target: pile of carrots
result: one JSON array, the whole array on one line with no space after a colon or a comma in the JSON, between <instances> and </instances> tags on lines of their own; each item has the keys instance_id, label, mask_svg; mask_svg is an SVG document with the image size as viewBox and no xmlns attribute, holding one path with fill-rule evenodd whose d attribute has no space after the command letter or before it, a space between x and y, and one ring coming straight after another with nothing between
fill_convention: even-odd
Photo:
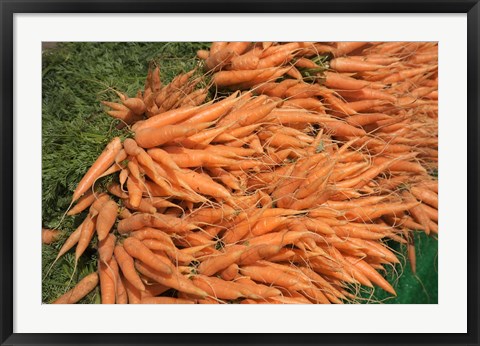
<instances>
[{"instance_id":1,"label":"pile of carrots","mask_svg":"<svg viewBox=\"0 0 480 346\"><path fill-rule=\"evenodd\" d=\"M438 167L438 45L430 42L213 42L209 51L198 51L204 74L196 78L197 70L180 75L167 85L162 85L158 67L149 70L144 89L132 98L118 91L119 102L105 102L108 114L120 120L132 132L128 139L114 138L83 177L73 194L69 216L88 210L86 220L67 238L56 259L75 247L75 264L90 245L95 236L98 240L98 271L86 276L74 288L52 303L76 303L100 284L102 303L188 304L192 303L295 304L357 302L360 288L377 286L394 295L395 290L382 274L386 268L400 262L398 256L385 243L389 240L407 245L411 268L415 270L414 230L438 235L438 184L434 174ZM97 179L114 174L116 178L104 192L96 188ZM208 92L213 89L221 95L206 103Z\"/></svg>"}]
</instances>

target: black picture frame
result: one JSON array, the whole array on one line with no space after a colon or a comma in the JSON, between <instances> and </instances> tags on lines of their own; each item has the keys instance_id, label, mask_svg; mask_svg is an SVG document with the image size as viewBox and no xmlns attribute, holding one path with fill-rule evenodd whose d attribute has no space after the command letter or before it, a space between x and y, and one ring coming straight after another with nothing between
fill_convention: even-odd
<instances>
[{"instance_id":1,"label":"black picture frame","mask_svg":"<svg viewBox=\"0 0 480 346\"><path fill-rule=\"evenodd\" d=\"M247 1L190 1L161 1L157 0L123 1L68 1L60 0L28 1L0 0L1 22L1 60L0 101L2 112L0 119L1 136L0 181L1 200L0 209L0 247L1 304L0 341L2 345L32 345L36 344L55 345L61 344L72 345L88 344L103 345L112 344L117 345L232 344L241 345L252 344L359 344L392 344L479 345L479 276L478 197L480 193L478 181L479 131L479 51L480 47L479 30L480 4L478 0L424 0L420 1L354 0ZM13 333L13 230L15 226L13 221L13 182L15 178L13 167L14 158L13 135L13 16L17 13L167 13L366 13L467 13L468 67L467 94L468 128L467 132L468 182L468 285L467 334L320 334L230 334L220 337L216 334L207 333L203 334L65 334L61 333L41 334Z\"/></svg>"}]
</instances>

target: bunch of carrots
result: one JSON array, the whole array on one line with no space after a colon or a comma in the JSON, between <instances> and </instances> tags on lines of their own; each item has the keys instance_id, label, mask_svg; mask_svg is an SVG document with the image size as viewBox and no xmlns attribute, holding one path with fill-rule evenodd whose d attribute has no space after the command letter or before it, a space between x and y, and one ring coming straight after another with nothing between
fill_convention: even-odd
<instances>
[{"instance_id":1,"label":"bunch of carrots","mask_svg":"<svg viewBox=\"0 0 480 346\"><path fill-rule=\"evenodd\" d=\"M191 304L239 303L244 304L295 304L356 302L361 287L379 287L396 296L395 290L381 273L401 261L386 244L387 239L407 245L410 264L415 271L415 246L412 235L414 231L438 234L438 182L431 174L438 168L438 63L437 43L426 42L289 42L213 42L209 51L198 51L205 74L195 78L196 70L180 75L167 85L162 85L159 68L150 68L144 88L133 99L118 91L119 102L104 102L110 115L122 121L131 133L128 139L113 138L74 190L69 216L88 210L86 219L65 241L55 261L75 247L75 266L95 236L98 240L98 269L52 303L76 303L100 284L102 303ZM114 174L115 179L103 192L96 187L97 179ZM42 230L42 237L52 243L59 234L51 230ZM213 88L221 95L206 103L208 92Z\"/></svg>"}]
</instances>

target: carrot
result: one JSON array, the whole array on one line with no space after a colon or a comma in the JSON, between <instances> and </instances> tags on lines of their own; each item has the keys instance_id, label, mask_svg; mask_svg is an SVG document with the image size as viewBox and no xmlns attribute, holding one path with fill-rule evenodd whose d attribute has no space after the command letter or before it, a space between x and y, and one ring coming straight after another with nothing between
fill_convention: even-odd
<instances>
[{"instance_id":1,"label":"carrot","mask_svg":"<svg viewBox=\"0 0 480 346\"><path fill-rule=\"evenodd\" d=\"M309 278L314 285L321 289L327 298L333 303L337 303L341 304L342 303L340 299L346 299L346 297L340 292L328 281L323 277L311 269L306 267L300 267L299 269Z\"/></svg>"},{"instance_id":2,"label":"carrot","mask_svg":"<svg viewBox=\"0 0 480 346\"><path fill-rule=\"evenodd\" d=\"M327 223L318 218L305 218L300 221L303 224L307 230L312 232L329 235L330 234L336 234L335 230L330 227L331 226Z\"/></svg>"},{"instance_id":3,"label":"carrot","mask_svg":"<svg viewBox=\"0 0 480 346\"><path fill-rule=\"evenodd\" d=\"M324 293L320 289L314 287L307 289L306 289L300 292L313 303L318 304L330 304L330 302Z\"/></svg>"},{"instance_id":4,"label":"carrot","mask_svg":"<svg viewBox=\"0 0 480 346\"><path fill-rule=\"evenodd\" d=\"M135 268L142 274L154 280L164 286L173 288L179 291L199 297L206 297L207 293L201 289L195 286L191 281L186 278L181 274L177 272L173 272L172 276L167 276L146 265L141 262L135 261Z\"/></svg>"},{"instance_id":5,"label":"carrot","mask_svg":"<svg viewBox=\"0 0 480 346\"><path fill-rule=\"evenodd\" d=\"M210 54L210 55L205 61L205 70L215 72L221 70L223 66L227 64L232 58L235 54L235 52L227 47L221 50L220 50L214 54Z\"/></svg>"},{"instance_id":6,"label":"carrot","mask_svg":"<svg viewBox=\"0 0 480 346\"><path fill-rule=\"evenodd\" d=\"M249 265L254 264L258 261L275 255L280 251L282 247L278 245L272 244L273 245L265 244L255 246L251 247L242 252L242 253L238 260L238 265Z\"/></svg>"},{"instance_id":7,"label":"carrot","mask_svg":"<svg viewBox=\"0 0 480 346\"><path fill-rule=\"evenodd\" d=\"M271 216L273 217L266 217L262 218L254 224L254 225L251 230L251 234L254 236L257 236L268 233L273 231L278 227L286 224L289 219L286 217Z\"/></svg>"},{"instance_id":8,"label":"carrot","mask_svg":"<svg viewBox=\"0 0 480 346\"><path fill-rule=\"evenodd\" d=\"M237 261L240 257L244 250L245 249L236 249L232 251L227 251L226 253L209 257L200 264L197 269L199 273L207 276L211 276L220 271L226 268Z\"/></svg>"},{"instance_id":9,"label":"carrot","mask_svg":"<svg viewBox=\"0 0 480 346\"><path fill-rule=\"evenodd\" d=\"M248 232L251 228L252 224L257 221L267 208L267 206L263 206L262 208L254 212L253 211L253 215L249 215L245 212L240 214L239 216L240 221L244 221L236 224L230 228L224 233L223 238L226 244L230 244L236 242L244 237ZM248 217L247 221L244 219Z\"/></svg>"},{"instance_id":10,"label":"carrot","mask_svg":"<svg viewBox=\"0 0 480 346\"><path fill-rule=\"evenodd\" d=\"M45 244L50 244L59 240L59 239L63 233L63 232L58 230L54 230L42 228L42 243Z\"/></svg>"},{"instance_id":11,"label":"carrot","mask_svg":"<svg viewBox=\"0 0 480 346\"><path fill-rule=\"evenodd\" d=\"M392 164L399 161L403 158L408 158L412 155L403 155L405 156L396 157L379 163L377 160L378 165L372 167L357 176L337 183L336 186L340 188L349 188L353 187L360 188L364 186L367 183L385 170L389 168Z\"/></svg>"},{"instance_id":12,"label":"carrot","mask_svg":"<svg viewBox=\"0 0 480 346\"><path fill-rule=\"evenodd\" d=\"M378 100L385 100L391 102L392 104L398 101L398 98L386 92L367 87L358 90L354 90L338 91L341 96L348 100L363 100L367 99Z\"/></svg>"},{"instance_id":13,"label":"carrot","mask_svg":"<svg viewBox=\"0 0 480 346\"><path fill-rule=\"evenodd\" d=\"M208 167L208 171L210 175L214 178L218 178L225 186L233 190L240 190L242 189L241 185L242 181L236 177L230 172L228 172L222 168L218 167Z\"/></svg>"},{"instance_id":14,"label":"carrot","mask_svg":"<svg viewBox=\"0 0 480 346\"><path fill-rule=\"evenodd\" d=\"M99 269L99 274L101 293L101 304L115 304L116 296L116 292L115 277L113 272L110 268L108 264L103 262L99 261L98 265Z\"/></svg>"},{"instance_id":15,"label":"carrot","mask_svg":"<svg viewBox=\"0 0 480 346\"><path fill-rule=\"evenodd\" d=\"M202 60L206 60L208 57L210 53L208 52L210 51L204 50L198 50L197 53L196 52L198 58Z\"/></svg>"},{"instance_id":16,"label":"carrot","mask_svg":"<svg viewBox=\"0 0 480 346\"><path fill-rule=\"evenodd\" d=\"M137 126L133 131L139 131L146 128L160 128L164 126L169 125L177 124L187 119L200 110L209 106L207 105L197 107L185 106L180 108L174 109L158 114L154 115Z\"/></svg>"},{"instance_id":17,"label":"carrot","mask_svg":"<svg viewBox=\"0 0 480 346\"><path fill-rule=\"evenodd\" d=\"M253 280L267 284L269 284L284 287L291 290L301 290L310 288L310 286L303 281L299 279L299 277L287 272L277 268L269 266L255 265L249 265L240 267L240 273L249 277Z\"/></svg>"},{"instance_id":18,"label":"carrot","mask_svg":"<svg viewBox=\"0 0 480 346\"><path fill-rule=\"evenodd\" d=\"M417 205L409 210L410 213L416 221L422 225L424 230L428 235L430 232L429 223L430 219L429 217L422 206L423 205ZM409 202L417 202L416 198L410 193L406 191L402 191L402 196Z\"/></svg>"},{"instance_id":19,"label":"carrot","mask_svg":"<svg viewBox=\"0 0 480 346\"><path fill-rule=\"evenodd\" d=\"M412 194L413 195L419 200L435 208L436 209L438 209L438 195L434 192L428 189L421 187L417 186L413 186L410 190Z\"/></svg>"},{"instance_id":20,"label":"carrot","mask_svg":"<svg viewBox=\"0 0 480 346\"><path fill-rule=\"evenodd\" d=\"M369 43L367 42L338 42L332 53L336 57L343 56L341 55L346 55L363 47Z\"/></svg>"},{"instance_id":21,"label":"carrot","mask_svg":"<svg viewBox=\"0 0 480 346\"><path fill-rule=\"evenodd\" d=\"M109 262L109 261L113 254L116 240L115 234L111 233L108 236L101 241L99 241L98 250L100 262L101 261L105 263Z\"/></svg>"},{"instance_id":22,"label":"carrot","mask_svg":"<svg viewBox=\"0 0 480 346\"><path fill-rule=\"evenodd\" d=\"M113 255L109 262L110 270L114 272L115 278L115 286L116 290L115 295L116 293L115 302L117 304L127 304L128 302L128 298L127 293L123 284L121 275L118 267L118 263Z\"/></svg>"},{"instance_id":23,"label":"carrot","mask_svg":"<svg viewBox=\"0 0 480 346\"><path fill-rule=\"evenodd\" d=\"M257 67L258 69L262 69L283 65L287 63L293 59L293 55L291 51L285 50L281 50L276 53L261 58L258 63Z\"/></svg>"},{"instance_id":24,"label":"carrot","mask_svg":"<svg viewBox=\"0 0 480 346\"><path fill-rule=\"evenodd\" d=\"M107 146L105 149L86 173L78 184L73 194L72 199L72 203L78 200L92 185L95 180L107 169L113 164L116 156L122 147L121 141L119 137L115 137Z\"/></svg>"},{"instance_id":25,"label":"carrot","mask_svg":"<svg viewBox=\"0 0 480 346\"><path fill-rule=\"evenodd\" d=\"M209 122L214 121L224 115L231 110L235 103L239 102L243 97L247 97L250 95L248 94L238 97L239 92L234 92L234 93L220 101L207 106L202 108L194 115L182 123L185 124L196 124L204 122Z\"/></svg>"},{"instance_id":26,"label":"carrot","mask_svg":"<svg viewBox=\"0 0 480 346\"><path fill-rule=\"evenodd\" d=\"M228 42L218 41L214 41L216 42L212 42L210 48L210 54L214 54L220 50L224 48L228 45Z\"/></svg>"},{"instance_id":27,"label":"carrot","mask_svg":"<svg viewBox=\"0 0 480 346\"><path fill-rule=\"evenodd\" d=\"M160 128L145 128L138 130L135 134L135 140L141 148L150 148L161 145L179 138L187 137L200 131L210 126L210 123L202 123L194 125L166 125Z\"/></svg>"},{"instance_id":28,"label":"carrot","mask_svg":"<svg viewBox=\"0 0 480 346\"><path fill-rule=\"evenodd\" d=\"M261 53L254 53L260 51L256 50L251 50L245 54L237 56L231 59L231 69L234 70L256 70L260 59L258 55Z\"/></svg>"},{"instance_id":29,"label":"carrot","mask_svg":"<svg viewBox=\"0 0 480 346\"><path fill-rule=\"evenodd\" d=\"M331 69L341 72L354 72L371 71L375 71L384 67L382 65L365 62L359 61L346 57L342 57L333 59L329 62Z\"/></svg>"},{"instance_id":30,"label":"carrot","mask_svg":"<svg viewBox=\"0 0 480 346\"><path fill-rule=\"evenodd\" d=\"M237 264L235 263L232 264L220 272L220 274L219 274L222 279L226 281L230 281L237 277L239 272L239 268Z\"/></svg>"},{"instance_id":31,"label":"carrot","mask_svg":"<svg viewBox=\"0 0 480 346\"><path fill-rule=\"evenodd\" d=\"M80 257L88 246L92 238L95 231L95 225L97 217L92 218L89 214L82 225L81 234L76 248L75 255L75 263L77 263Z\"/></svg>"},{"instance_id":32,"label":"carrot","mask_svg":"<svg viewBox=\"0 0 480 346\"><path fill-rule=\"evenodd\" d=\"M360 270L375 284L386 291L396 296L397 295L393 287L374 269L366 262L364 260L353 258L349 256L345 256L345 259L351 263Z\"/></svg>"},{"instance_id":33,"label":"carrot","mask_svg":"<svg viewBox=\"0 0 480 346\"><path fill-rule=\"evenodd\" d=\"M158 229L147 227L145 227L131 233L131 236L139 240L150 239L154 239L158 240L167 245L171 247L174 247L174 245L169 235L168 235L164 232Z\"/></svg>"},{"instance_id":34,"label":"carrot","mask_svg":"<svg viewBox=\"0 0 480 346\"><path fill-rule=\"evenodd\" d=\"M144 213L154 214L157 212L157 208L152 205L148 199L143 198L142 200L141 198L140 204L136 207L132 205L128 199L124 199L123 202L124 206L132 210L137 211Z\"/></svg>"},{"instance_id":35,"label":"carrot","mask_svg":"<svg viewBox=\"0 0 480 346\"><path fill-rule=\"evenodd\" d=\"M287 100L283 103L282 108L298 108L307 110L316 111L320 113L325 113L325 108L322 102L319 100L313 97L309 97L307 98L299 98L291 99Z\"/></svg>"},{"instance_id":36,"label":"carrot","mask_svg":"<svg viewBox=\"0 0 480 346\"><path fill-rule=\"evenodd\" d=\"M137 289L123 276L122 275L121 279L126 291L128 299L128 303L131 304L140 304L140 303L142 296L142 292Z\"/></svg>"},{"instance_id":37,"label":"carrot","mask_svg":"<svg viewBox=\"0 0 480 346\"><path fill-rule=\"evenodd\" d=\"M273 109L277 107L278 102L269 102L258 106L253 109L242 109L230 113L219 122L219 125L225 124L230 124L235 123L233 127L234 128L242 127L258 123L261 120L267 116Z\"/></svg>"},{"instance_id":38,"label":"carrot","mask_svg":"<svg viewBox=\"0 0 480 346\"><path fill-rule=\"evenodd\" d=\"M233 208L227 205L223 205L222 208L206 208L198 209L189 214L185 216L185 221L186 219L189 223L198 224L215 224L220 222L224 220L228 220L237 214L237 211Z\"/></svg>"},{"instance_id":39,"label":"carrot","mask_svg":"<svg viewBox=\"0 0 480 346\"><path fill-rule=\"evenodd\" d=\"M398 72L392 74L382 80L382 82L386 84L390 84L404 80L409 78L413 76L420 75L424 74L438 67L435 65L433 66L429 66L411 69L405 69Z\"/></svg>"},{"instance_id":40,"label":"carrot","mask_svg":"<svg viewBox=\"0 0 480 346\"><path fill-rule=\"evenodd\" d=\"M48 276L48 275L50 271L58 260L66 253L77 244L80 238L82 232L83 224L84 224L86 219L77 227L77 229L73 232L72 232L68 238L66 240L60 249L55 259L50 266L45 275L45 277Z\"/></svg>"},{"instance_id":41,"label":"carrot","mask_svg":"<svg viewBox=\"0 0 480 346\"><path fill-rule=\"evenodd\" d=\"M438 210L429 206L430 205L422 204L420 206L428 217L430 219L433 221L438 222Z\"/></svg>"},{"instance_id":42,"label":"carrot","mask_svg":"<svg viewBox=\"0 0 480 346\"><path fill-rule=\"evenodd\" d=\"M236 55L240 55L246 52L251 45L251 42L245 42L240 41L236 42L229 42L226 48L232 50Z\"/></svg>"},{"instance_id":43,"label":"carrot","mask_svg":"<svg viewBox=\"0 0 480 346\"><path fill-rule=\"evenodd\" d=\"M171 288L168 287L157 283L151 283L149 282L145 287L145 291L141 291L141 299L149 297L154 297L158 296L167 291ZM147 280L147 278L143 275L144 280L148 281Z\"/></svg>"},{"instance_id":44,"label":"carrot","mask_svg":"<svg viewBox=\"0 0 480 346\"><path fill-rule=\"evenodd\" d=\"M116 260L122 271L123 275L136 289L140 291L144 291L145 287L143 283L137 273L134 266L134 261L132 257L125 250L122 245L118 244L115 247L114 252Z\"/></svg>"},{"instance_id":45,"label":"carrot","mask_svg":"<svg viewBox=\"0 0 480 346\"><path fill-rule=\"evenodd\" d=\"M95 201L96 197L93 191L92 190L88 190L82 197L80 197L75 206L67 212L67 215L75 215L81 212L87 208Z\"/></svg>"},{"instance_id":46,"label":"carrot","mask_svg":"<svg viewBox=\"0 0 480 346\"><path fill-rule=\"evenodd\" d=\"M361 89L370 85L371 84L367 81L356 79L344 74L326 71L324 73L326 77L325 82L325 86L333 89L344 90L356 90Z\"/></svg>"},{"instance_id":47,"label":"carrot","mask_svg":"<svg viewBox=\"0 0 480 346\"><path fill-rule=\"evenodd\" d=\"M142 99L138 98L130 98L123 101L123 104L133 112L138 115L140 115L144 113L146 109L145 105Z\"/></svg>"},{"instance_id":48,"label":"carrot","mask_svg":"<svg viewBox=\"0 0 480 346\"><path fill-rule=\"evenodd\" d=\"M128 106L127 108L125 105L118 103L105 101L101 101L102 104L117 111L123 111L128 110Z\"/></svg>"},{"instance_id":49,"label":"carrot","mask_svg":"<svg viewBox=\"0 0 480 346\"><path fill-rule=\"evenodd\" d=\"M235 282L227 281L214 277L210 277L203 275L195 275L192 279L193 284L199 288L204 291L210 296L220 299L232 300L240 298L245 296L241 289L242 288L240 284L236 284Z\"/></svg>"},{"instance_id":50,"label":"carrot","mask_svg":"<svg viewBox=\"0 0 480 346\"><path fill-rule=\"evenodd\" d=\"M140 303L143 304L194 304L194 301L190 299L185 299L169 297L146 297L141 299Z\"/></svg>"},{"instance_id":51,"label":"carrot","mask_svg":"<svg viewBox=\"0 0 480 346\"><path fill-rule=\"evenodd\" d=\"M155 253L157 253L162 250L170 259L176 263L184 264L188 264L195 260L194 256L190 256L179 251L174 245L172 246L156 239L146 239L142 241L144 245Z\"/></svg>"},{"instance_id":52,"label":"carrot","mask_svg":"<svg viewBox=\"0 0 480 346\"><path fill-rule=\"evenodd\" d=\"M221 185L217 183L206 174L202 173L198 173L192 170L184 169L178 172L180 177L195 191L199 193L211 196L228 200L231 196L227 189L226 189Z\"/></svg>"},{"instance_id":53,"label":"carrot","mask_svg":"<svg viewBox=\"0 0 480 346\"><path fill-rule=\"evenodd\" d=\"M372 220L386 214L393 214L408 210L420 204L417 202L403 203L399 202L397 203L380 203L376 205L371 206L367 206L357 207L350 209L345 212L345 217L351 221L359 219L366 220Z\"/></svg>"},{"instance_id":54,"label":"carrot","mask_svg":"<svg viewBox=\"0 0 480 346\"><path fill-rule=\"evenodd\" d=\"M98 285L99 279L98 274L95 272L86 276L73 288L60 297L51 303L54 304L74 304L83 298L89 293Z\"/></svg>"},{"instance_id":55,"label":"carrot","mask_svg":"<svg viewBox=\"0 0 480 346\"><path fill-rule=\"evenodd\" d=\"M356 238L350 238L348 241L359 247L368 255L374 257L378 257L385 260L390 263L400 263L399 259L387 248L381 243L369 240L364 240Z\"/></svg>"},{"instance_id":56,"label":"carrot","mask_svg":"<svg viewBox=\"0 0 480 346\"><path fill-rule=\"evenodd\" d=\"M118 223L117 230L120 234L124 234L130 232L138 230L144 227L151 227L160 228L166 230L173 230L179 233L183 233L187 232L191 230L197 229L197 226L191 224L183 220L173 216L162 214L150 214L140 213L134 215L127 219L122 220Z\"/></svg>"},{"instance_id":57,"label":"carrot","mask_svg":"<svg viewBox=\"0 0 480 346\"><path fill-rule=\"evenodd\" d=\"M254 295L259 297L266 298L274 296L278 296L282 294L282 293L279 289L261 284L259 284L252 280L247 277L240 276L234 281L242 285L241 291L246 293L244 295L250 296Z\"/></svg>"},{"instance_id":58,"label":"carrot","mask_svg":"<svg viewBox=\"0 0 480 346\"><path fill-rule=\"evenodd\" d=\"M134 208L138 208L141 202L142 196L142 191L140 183L140 181L136 179L131 173L128 177L127 182L127 188L129 196L129 202Z\"/></svg>"},{"instance_id":59,"label":"carrot","mask_svg":"<svg viewBox=\"0 0 480 346\"><path fill-rule=\"evenodd\" d=\"M225 71L221 71L214 74L212 79L215 85L219 87L224 87L236 84L247 82L252 80L265 71L261 70L255 69L257 70L245 70Z\"/></svg>"},{"instance_id":60,"label":"carrot","mask_svg":"<svg viewBox=\"0 0 480 346\"><path fill-rule=\"evenodd\" d=\"M161 273L166 275L172 274L172 269L167 265L163 262L159 260L157 256L140 241L138 239L131 237L126 238L123 244L124 248L128 255L139 260Z\"/></svg>"},{"instance_id":61,"label":"carrot","mask_svg":"<svg viewBox=\"0 0 480 346\"><path fill-rule=\"evenodd\" d=\"M96 222L96 227L98 238L101 241L106 238L108 234L113 226L116 220L118 212L118 207L117 203L112 200L109 200L103 204L99 212Z\"/></svg>"}]
</instances>

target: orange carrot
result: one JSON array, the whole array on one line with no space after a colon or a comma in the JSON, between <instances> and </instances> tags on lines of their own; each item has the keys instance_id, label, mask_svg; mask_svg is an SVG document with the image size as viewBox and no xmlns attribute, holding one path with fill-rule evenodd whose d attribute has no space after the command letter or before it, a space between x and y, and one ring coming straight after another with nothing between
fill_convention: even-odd
<instances>
[{"instance_id":1,"label":"orange carrot","mask_svg":"<svg viewBox=\"0 0 480 346\"><path fill-rule=\"evenodd\" d=\"M103 204L99 212L96 223L96 227L98 238L101 241L106 238L108 234L113 226L116 220L118 212L118 207L117 203L112 200L109 200Z\"/></svg>"},{"instance_id":2,"label":"orange carrot","mask_svg":"<svg viewBox=\"0 0 480 346\"><path fill-rule=\"evenodd\" d=\"M164 126L169 125L177 124L192 116L194 114L202 110L204 108L209 106L204 104L204 106L196 107L185 106L180 108L170 110L153 116L143 122L135 128L135 131L139 131L143 129L150 128L160 128Z\"/></svg>"},{"instance_id":3,"label":"orange carrot","mask_svg":"<svg viewBox=\"0 0 480 346\"><path fill-rule=\"evenodd\" d=\"M46 277L48 274L55 264L60 258L62 256L77 244L80 238L82 232L83 224L85 223L85 219L77 228L74 232L73 231L62 246L60 250L52 264L50 266L45 275Z\"/></svg>"},{"instance_id":4,"label":"orange carrot","mask_svg":"<svg viewBox=\"0 0 480 346\"><path fill-rule=\"evenodd\" d=\"M220 276L223 280L228 281L230 281L237 277L239 272L239 268L237 264L235 263L232 264L220 272Z\"/></svg>"},{"instance_id":5,"label":"orange carrot","mask_svg":"<svg viewBox=\"0 0 480 346\"><path fill-rule=\"evenodd\" d=\"M237 56L231 59L231 69L234 70L256 70L259 62L259 56L258 56L261 52L258 50L251 50L245 54ZM259 53L254 53L257 52Z\"/></svg>"},{"instance_id":6,"label":"orange carrot","mask_svg":"<svg viewBox=\"0 0 480 346\"><path fill-rule=\"evenodd\" d=\"M63 233L62 231L49 229L42 228L42 243L45 244L50 244L54 242L59 240L59 239Z\"/></svg>"},{"instance_id":7,"label":"orange carrot","mask_svg":"<svg viewBox=\"0 0 480 346\"><path fill-rule=\"evenodd\" d=\"M196 192L214 197L221 198L229 200L231 196L227 189L226 189L221 185L212 180L207 174L202 173L198 173L192 170L184 169L178 172L180 177Z\"/></svg>"},{"instance_id":8,"label":"orange carrot","mask_svg":"<svg viewBox=\"0 0 480 346\"><path fill-rule=\"evenodd\" d=\"M81 212L87 208L94 202L96 197L92 190L88 190L82 197L80 197L75 206L67 212L67 215L75 215Z\"/></svg>"},{"instance_id":9,"label":"orange carrot","mask_svg":"<svg viewBox=\"0 0 480 346\"><path fill-rule=\"evenodd\" d=\"M130 98L123 101L123 104L133 112L138 115L140 115L144 113L146 109L146 107L142 99L138 98Z\"/></svg>"},{"instance_id":10,"label":"orange carrot","mask_svg":"<svg viewBox=\"0 0 480 346\"><path fill-rule=\"evenodd\" d=\"M370 63L359 61L346 57L342 57L333 59L329 62L331 68L337 71L342 72L352 72L371 71L375 71L382 68L384 66L377 64Z\"/></svg>"},{"instance_id":11,"label":"orange carrot","mask_svg":"<svg viewBox=\"0 0 480 346\"><path fill-rule=\"evenodd\" d=\"M310 286L299 279L299 277L287 272L274 267L269 266L255 265L249 265L240 267L241 274L248 276L253 280L267 284L277 285L293 290L301 290L310 288Z\"/></svg>"},{"instance_id":12,"label":"orange carrot","mask_svg":"<svg viewBox=\"0 0 480 346\"><path fill-rule=\"evenodd\" d=\"M200 131L210 126L210 123L201 123L194 125L167 125L163 127L159 128L145 128L138 130L135 135L135 139L139 146L143 148L151 148L174 140L180 138L187 137Z\"/></svg>"},{"instance_id":13,"label":"orange carrot","mask_svg":"<svg viewBox=\"0 0 480 346\"><path fill-rule=\"evenodd\" d=\"M92 238L95 231L95 225L97 216L92 218L89 214L82 225L81 234L79 239L78 242L75 253L75 262L77 263L80 257L86 249L88 246Z\"/></svg>"},{"instance_id":14,"label":"orange carrot","mask_svg":"<svg viewBox=\"0 0 480 346\"><path fill-rule=\"evenodd\" d=\"M54 304L74 304L83 298L89 293L98 285L99 279L98 274L95 272L86 276L73 288L60 297L51 303Z\"/></svg>"},{"instance_id":15,"label":"orange carrot","mask_svg":"<svg viewBox=\"0 0 480 346\"><path fill-rule=\"evenodd\" d=\"M99 274L101 293L101 304L115 304L116 296L116 292L115 277L113 272L107 264L100 261L98 262L99 269Z\"/></svg>"},{"instance_id":16,"label":"orange carrot","mask_svg":"<svg viewBox=\"0 0 480 346\"><path fill-rule=\"evenodd\" d=\"M135 264L136 269L142 274L154 280L164 286L173 288L179 291L195 296L202 297L206 297L207 293L201 289L195 286L191 281L186 278L181 274L177 272L173 272L172 276L167 276L146 265L141 262L136 261Z\"/></svg>"},{"instance_id":17,"label":"orange carrot","mask_svg":"<svg viewBox=\"0 0 480 346\"><path fill-rule=\"evenodd\" d=\"M98 243L98 249L99 257L100 261L107 263L113 255L116 239L115 235L111 232L108 236Z\"/></svg>"},{"instance_id":18,"label":"orange carrot","mask_svg":"<svg viewBox=\"0 0 480 346\"><path fill-rule=\"evenodd\" d=\"M128 301L129 304L140 304L140 302L142 298L142 292L137 289L123 276L122 275L121 279L127 293Z\"/></svg>"},{"instance_id":19,"label":"orange carrot","mask_svg":"<svg viewBox=\"0 0 480 346\"><path fill-rule=\"evenodd\" d=\"M205 70L208 71L213 71L213 72L221 70L223 66L227 64L232 58L235 54L236 53L232 50L227 47L221 50L220 50L214 54L210 54L210 55L205 61Z\"/></svg>"},{"instance_id":20,"label":"orange carrot","mask_svg":"<svg viewBox=\"0 0 480 346\"><path fill-rule=\"evenodd\" d=\"M116 156L122 147L121 141L119 137L115 137L107 146L91 167L89 169L78 184L73 194L72 198L72 202L74 202L84 194L92 185L95 180L107 169L113 164Z\"/></svg>"},{"instance_id":21,"label":"orange carrot","mask_svg":"<svg viewBox=\"0 0 480 346\"><path fill-rule=\"evenodd\" d=\"M346 260L351 263L365 274L372 282L380 287L386 291L396 296L397 295L393 287L374 269L366 262L364 260L353 258L349 256L345 256Z\"/></svg>"},{"instance_id":22,"label":"orange carrot","mask_svg":"<svg viewBox=\"0 0 480 346\"><path fill-rule=\"evenodd\" d=\"M411 192L418 200L423 202L437 209L438 209L438 195L434 192L425 188L417 186L415 186L410 189Z\"/></svg>"},{"instance_id":23,"label":"orange carrot","mask_svg":"<svg viewBox=\"0 0 480 346\"><path fill-rule=\"evenodd\" d=\"M258 261L263 259L268 258L276 254L281 250L281 246L273 244L272 245L266 244L262 244L255 246L251 247L242 252L242 253L238 260L238 265L249 265L254 264Z\"/></svg>"},{"instance_id":24,"label":"orange carrot","mask_svg":"<svg viewBox=\"0 0 480 346\"><path fill-rule=\"evenodd\" d=\"M130 256L139 260L161 273L168 275L172 273L172 269L167 265L163 262L159 260L157 256L140 241L138 239L131 237L126 238L123 244L125 250Z\"/></svg>"},{"instance_id":25,"label":"orange carrot","mask_svg":"<svg viewBox=\"0 0 480 346\"><path fill-rule=\"evenodd\" d=\"M98 263L98 273L100 280L100 292L102 304L115 304L116 296L116 291L115 274L113 270L111 269L110 264L104 263L100 261Z\"/></svg>"},{"instance_id":26,"label":"orange carrot","mask_svg":"<svg viewBox=\"0 0 480 346\"><path fill-rule=\"evenodd\" d=\"M237 261L240 257L244 250L245 249L237 249L233 251L229 251L225 253L220 255L216 255L209 257L200 264L197 269L199 273L207 276L211 276L216 273L226 268Z\"/></svg>"},{"instance_id":27,"label":"orange carrot","mask_svg":"<svg viewBox=\"0 0 480 346\"><path fill-rule=\"evenodd\" d=\"M333 52L332 52L335 57L337 57L348 54L358 49L363 47L369 43L367 42L337 42L336 44L336 48L334 48Z\"/></svg>"},{"instance_id":28,"label":"orange carrot","mask_svg":"<svg viewBox=\"0 0 480 346\"><path fill-rule=\"evenodd\" d=\"M194 301L190 299L186 299L169 297L146 297L141 299L140 303L143 304L192 304L196 303Z\"/></svg>"},{"instance_id":29,"label":"orange carrot","mask_svg":"<svg viewBox=\"0 0 480 346\"><path fill-rule=\"evenodd\" d=\"M118 244L115 247L114 252L116 260L122 271L123 275L137 290L144 291L145 287L142 281L138 275L135 269L134 264L134 260L125 250L122 245Z\"/></svg>"},{"instance_id":30,"label":"orange carrot","mask_svg":"<svg viewBox=\"0 0 480 346\"><path fill-rule=\"evenodd\" d=\"M247 82L252 80L258 76L266 70L261 70L255 69L257 70L244 70L226 71L222 71L218 72L213 75L213 83L219 87L223 87L241 83Z\"/></svg>"}]
</instances>

